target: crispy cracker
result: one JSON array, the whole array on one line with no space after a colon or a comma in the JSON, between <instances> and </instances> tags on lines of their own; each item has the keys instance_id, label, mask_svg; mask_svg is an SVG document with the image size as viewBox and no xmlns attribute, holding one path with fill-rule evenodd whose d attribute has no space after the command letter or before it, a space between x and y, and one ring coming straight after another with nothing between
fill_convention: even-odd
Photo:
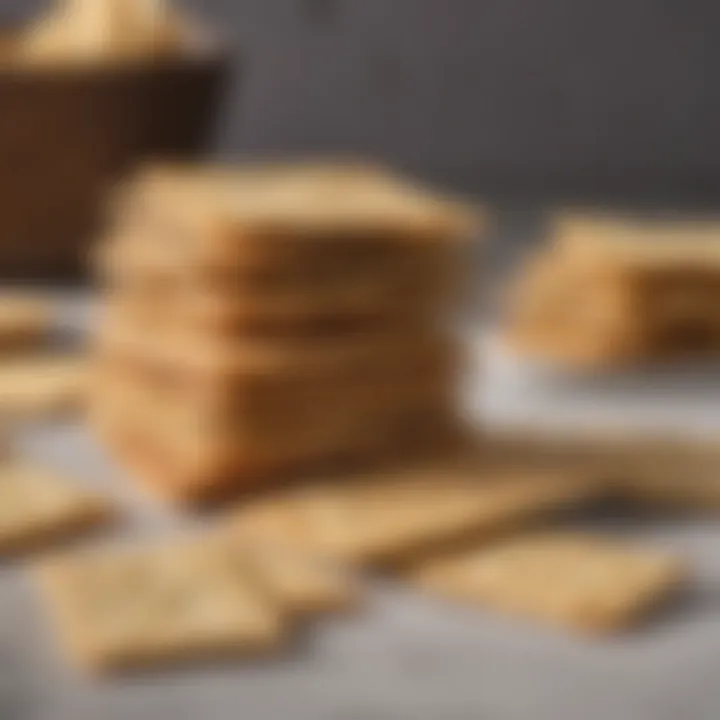
<instances>
[{"instance_id":1,"label":"crispy cracker","mask_svg":"<svg viewBox=\"0 0 720 720\"><path fill-rule=\"evenodd\" d=\"M56 623L63 643L74 661L94 671L108 671L231 655L240 655L268 650L277 645L284 631L282 612L277 602L256 582L255 571L240 554L228 544L213 537L171 542L148 548L134 548L59 558L38 566L36 573L44 597Z\"/></svg>"},{"instance_id":2,"label":"crispy cracker","mask_svg":"<svg viewBox=\"0 0 720 720\"><path fill-rule=\"evenodd\" d=\"M78 410L82 405L85 396L86 374L85 361L80 357L48 356L4 361L0 365L0 415L31 417L53 415Z\"/></svg>"},{"instance_id":3,"label":"crispy cracker","mask_svg":"<svg viewBox=\"0 0 720 720\"><path fill-rule=\"evenodd\" d=\"M295 258L319 251L323 257L332 251L333 241L342 238L341 246L369 249L376 240L389 245L404 245L411 251L414 243L428 239L446 241L467 238L481 225L480 214L475 208L403 178L391 170L351 161L249 165L237 167L213 165L188 167L155 165L137 174L128 206L141 204L145 218L151 217L156 227L167 223L187 230L182 243L177 243L174 233L164 233L157 240L176 250L176 259L201 268L210 266L271 267L284 258Z\"/></svg>"},{"instance_id":4,"label":"crispy cracker","mask_svg":"<svg viewBox=\"0 0 720 720\"><path fill-rule=\"evenodd\" d=\"M567 214L559 216L555 222L555 238L559 251L578 260L638 269L681 271L690 267L699 270L716 269L720 260L717 241L720 236L720 226L716 221L699 219L693 220L666 218L651 219L601 213L593 214Z\"/></svg>"},{"instance_id":5,"label":"crispy cracker","mask_svg":"<svg viewBox=\"0 0 720 720\"><path fill-rule=\"evenodd\" d=\"M596 495L598 489L593 482L575 473L534 471L527 469L509 472L496 469L484 475L479 469L445 467L381 474L353 480L338 478L336 482L298 489L252 503L239 509L235 517L237 528L248 535L322 556L359 564L396 561L419 550L477 533L490 534L587 500Z\"/></svg>"},{"instance_id":6,"label":"crispy cracker","mask_svg":"<svg viewBox=\"0 0 720 720\"><path fill-rule=\"evenodd\" d=\"M643 334L648 316L639 303L634 285L619 272L603 272L592 265L574 263L554 248L546 248L522 267L510 293L508 317L503 335L506 342L516 351L531 358L560 365L589 367L633 361L645 351Z\"/></svg>"},{"instance_id":7,"label":"crispy cracker","mask_svg":"<svg viewBox=\"0 0 720 720\"><path fill-rule=\"evenodd\" d=\"M717 248L718 224L702 222L651 221L609 216L570 217L558 221L553 244L534 257L520 273L505 336L514 348L527 355L556 364L586 369L716 354L720 337L716 309L720 296L720 255Z\"/></svg>"},{"instance_id":8,"label":"crispy cracker","mask_svg":"<svg viewBox=\"0 0 720 720\"><path fill-rule=\"evenodd\" d=\"M44 471L14 461L0 465L0 557L40 548L47 544L96 528L109 520L112 515L110 504L105 499L79 488L64 480Z\"/></svg>"},{"instance_id":9,"label":"crispy cracker","mask_svg":"<svg viewBox=\"0 0 720 720\"><path fill-rule=\"evenodd\" d=\"M629 549L608 539L571 533L556 532L522 536L427 561L409 573L412 582L429 591L457 600L489 607L514 615L590 633L607 633L620 630L634 623L678 586L683 576L682 565L674 559L650 551Z\"/></svg>"},{"instance_id":10,"label":"crispy cracker","mask_svg":"<svg viewBox=\"0 0 720 720\"><path fill-rule=\"evenodd\" d=\"M277 548L244 542L242 538L235 538L235 542L255 572L257 580L283 609L287 613L294 616L300 616L325 612L343 611L356 607L361 597L361 591L351 574L334 564L320 561L288 548Z\"/></svg>"}]
</instances>

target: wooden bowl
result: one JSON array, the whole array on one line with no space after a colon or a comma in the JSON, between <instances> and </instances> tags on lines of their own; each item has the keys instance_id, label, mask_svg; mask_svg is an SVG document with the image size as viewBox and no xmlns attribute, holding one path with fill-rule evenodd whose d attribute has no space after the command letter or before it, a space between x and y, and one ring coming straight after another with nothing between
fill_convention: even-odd
<instances>
[{"instance_id":1,"label":"wooden bowl","mask_svg":"<svg viewBox=\"0 0 720 720\"><path fill-rule=\"evenodd\" d=\"M220 51L195 53L184 56L159 58L142 65L119 64L95 66L32 67L11 61L13 41L6 32L0 41L0 279L74 280L84 276L87 247L99 229L100 212L114 183L143 159L158 157L174 159L191 158L207 150L230 67L229 59Z\"/></svg>"}]
</instances>

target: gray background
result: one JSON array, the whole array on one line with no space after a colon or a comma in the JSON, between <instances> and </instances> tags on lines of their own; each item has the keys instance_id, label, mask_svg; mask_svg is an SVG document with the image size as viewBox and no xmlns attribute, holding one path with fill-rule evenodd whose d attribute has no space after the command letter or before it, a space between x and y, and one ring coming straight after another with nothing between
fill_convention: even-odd
<instances>
[{"instance_id":1,"label":"gray background","mask_svg":"<svg viewBox=\"0 0 720 720\"><path fill-rule=\"evenodd\" d=\"M696 198L713 203L720 185L720 86L715 80L720 59L720 5L708 0L363 0L185 0L224 31L233 49L247 58L243 86L236 87L223 120L217 147L226 154L281 152L355 152L383 157L435 180L491 194L537 196ZM5 17L23 17L44 4L38 0L1 0Z\"/></svg>"}]
</instances>

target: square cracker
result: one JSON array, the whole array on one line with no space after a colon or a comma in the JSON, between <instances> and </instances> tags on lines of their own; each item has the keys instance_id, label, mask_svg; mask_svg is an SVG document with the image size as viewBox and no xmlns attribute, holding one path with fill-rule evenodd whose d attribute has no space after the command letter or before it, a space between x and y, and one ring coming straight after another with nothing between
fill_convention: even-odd
<instances>
[{"instance_id":1,"label":"square cracker","mask_svg":"<svg viewBox=\"0 0 720 720\"><path fill-rule=\"evenodd\" d=\"M171 218L170 227L185 229L182 242L177 242L176 233L160 233L155 244L173 254L174 262L201 272L208 268L262 269L275 268L287 262L332 257L360 247L366 253L374 247L405 247L409 252L426 240L446 242L470 237L483 226L482 213L471 205L408 180L392 170L351 161L277 163L266 163L236 167L216 165L197 166L155 165L139 171L123 192L117 210L151 218L156 227Z\"/></svg>"},{"instance_id":2,"label":"square cracker","mask_svg":"<svg viewBox=\"0 0 720 720\"><path fill-rule=\"evenodd\" d=\"M19 417L33 417L53 415L77 409L81 406L85 394L86 380L86 364L82 358L63 356L45 356L23 359L15 359L0 363L0 415Z\"/></svg>"},{"instance_id":3,"label":"square cracker","mask_svg":"<svg viewBox=\"0 0 720 720\"><path fill-rule=\"evenodd\" d=\"M95 528L109 521L113 513L108 501L49 473L18 462L13 461L0 465L0 557L40 548L45 544L76 535Z\"/></svg>"},{"instance_id":4,"label":"square cracker","mask_svg":"<svg viewBox=\"0 0 720 720\"><path fill-rule=\"evenodd\" d=\"M321 556L355 564L395 562L424 549L479 533L489 534L595 498L598 485L576 473L529 470L506 471L495 469L484 474L476 468L448 466L405 471L316 485L267 498L240 508L233 517L236 529L248 536Z\"/></svg>"},{"instance_id":5,"label":"square cracker","mask_svg":"<svg viewBox=\"0 0 720 720\"><path fill-rule=\"evenodd\" d=\"M166 543L156 546L99 552L58 558L36 567L36 576L61 638L71 657L82 666L94 671L109 671L236 654L255 653L275 646L282 637L284 625L280 606L256 580L255 571L230 544L206 537Z\"/></svg>"},{"instance_id":6,"label":"square cracker","mask_svg":"<svg viewBox=\"0 0 720 720\"><path fill-rule=\"evenodd\" d=\"M356 607L361 597L361 591L355 579L351 574L334 564L312 558L293 550L246 544L243 549L244 555L255 574L257 581L282 608L284 612L294 617L325 612L343 611Z\"/></svg>"},{"instance_id":7,"label":"square cracker","mask_svg":"<svg viewBox=\"0 0 720 720\"><path fill-rule=\"evenodd\" d=\"M496 544L482 545L451 555L438 557L419 564L410 574L411 581L428 591L457 600L486 606L515 615L590 633L607 633L619 630L631 624L678 586L683 576L682 566L675 559L648 551L628 549L608 539L566 532L546 532L512 538Z\"/></svg>"}]
</instances>

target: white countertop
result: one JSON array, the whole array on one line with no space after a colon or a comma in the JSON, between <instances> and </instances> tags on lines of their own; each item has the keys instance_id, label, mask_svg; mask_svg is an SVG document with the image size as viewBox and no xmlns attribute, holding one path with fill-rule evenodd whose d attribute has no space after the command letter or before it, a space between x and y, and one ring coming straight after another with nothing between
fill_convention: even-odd
<instances>
[{"instance_id":1,"label":"white countertop","mask_svg":"<svg viewBox=\"0 0 720 720\"><path fill-rule=\"evenodd\" d=\"M694 591L648 629L611 641L585 641L510 621L489 613L461 609L420 597L390 581L371 582L368 608L354 617L322 619L277 658L258 663L244 662L107 681L92 681L76 677L59 658L31 590L19 568L0 568L0 716L1 720L247 720L667 720L715 720L720 714L717 674L720 663L720 524L713 521L667 521L606 517L587 521L675 550L687 557L697 576ZM537 382L505 361L490 357L482 406L500 422L542 420L547 412L569 424L579 416L611 421L614 404L643 406L642 416L655 418L656 394L641 401L642 387L629 386L614 393L597 389L587 396ZM183 525L184 520L138 496L80 427L57 425L29 428L21 434L21 444L32 457L84 479L118 496L129 512L128 534L163 533ZM674 386L662 395L667 414L688 423L717 416L720 399L717 381L680 391ZM82 304L63 311L72 326Z\"/></svg>"}]
</instances>

